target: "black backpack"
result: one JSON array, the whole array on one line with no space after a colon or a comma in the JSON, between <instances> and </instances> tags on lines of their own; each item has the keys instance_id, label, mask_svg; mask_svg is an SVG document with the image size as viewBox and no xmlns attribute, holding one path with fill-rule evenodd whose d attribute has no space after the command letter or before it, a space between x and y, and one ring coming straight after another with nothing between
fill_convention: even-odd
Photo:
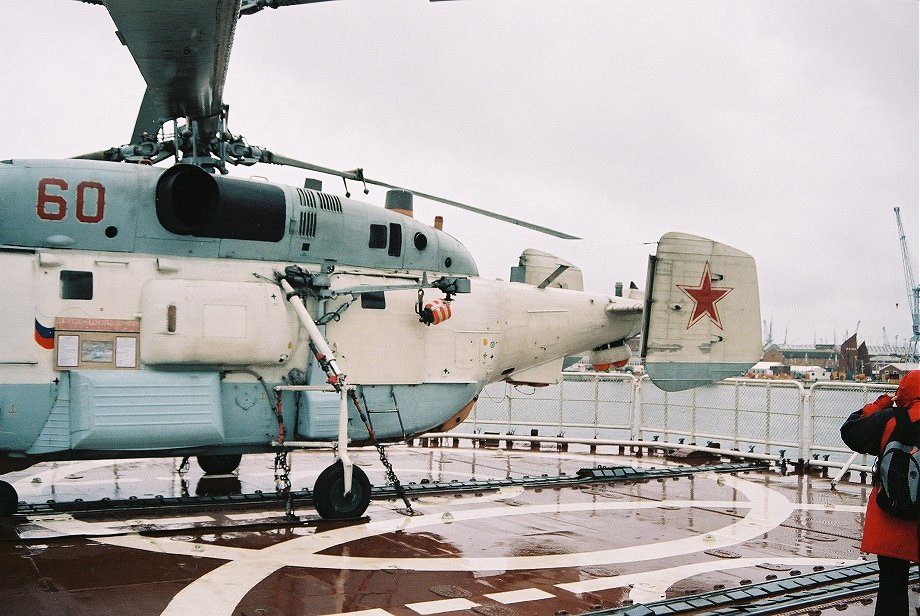
<instances>
[{"instance_id":1,"label":"black backpack","mask_svg":"<svg viewBox=\"0 0 920 616\"><path fill-rule=\"evenodd\" d=\"M896 424L889 439L877 460L874 472L874 481L878 488L876 497L877 503L882 510L895 517L907 519L920 519L920 447L920 426L912 422L906 408L896 408L894 413Z\"/></svg>"}]
</instances>

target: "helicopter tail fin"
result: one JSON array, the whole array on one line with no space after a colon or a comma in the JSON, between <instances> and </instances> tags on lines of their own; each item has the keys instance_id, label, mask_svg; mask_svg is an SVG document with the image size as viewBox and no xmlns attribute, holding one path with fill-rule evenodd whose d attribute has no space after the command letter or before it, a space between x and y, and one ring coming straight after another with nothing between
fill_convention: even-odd
<instances>
[{"instance_id":1,"label":"helicopter tail fin","mask_svg":"<svg viewBox=\"0 0 920 616\"><path fill-rule=\"evenodd\" d=\"M742 374L762 357L759 294L755 262L750 255L721 243L692 235L671 232L662 236L655 256L650 256L644 310L642 355L646 371L657 386L666 391L680 391Z\"/></svg>"}]
</instances>

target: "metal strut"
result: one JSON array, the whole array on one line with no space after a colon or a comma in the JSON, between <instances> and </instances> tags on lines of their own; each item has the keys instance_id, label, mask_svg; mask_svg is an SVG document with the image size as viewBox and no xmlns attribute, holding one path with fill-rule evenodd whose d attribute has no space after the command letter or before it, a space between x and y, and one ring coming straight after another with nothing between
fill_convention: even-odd
<instances>
[{"instance_id":1,"label":"metal strut","mask_svg":"<svg viewBox=\"0 0 920 616\"><path fill-rule=\"evenodd\" d=\"M288 281L282 278L279 283L287 298L307 331L311 350L327 377L327 382L341 395L338 442L338 456L343 465L345 493L349 493L352 481L353 465L347 451L347 396L350 396L360 417L366 428L371 441L376 448L384 467L387 480L392 484L404 503L408 514L414 514L411 504L392 467L386 456L384 448L379 442L367 416L362 409L353 387L347 387L345 383L346 376L340 372L334 354L311 316L298 292L294 290Z\"/></svg>"}]
</instances>

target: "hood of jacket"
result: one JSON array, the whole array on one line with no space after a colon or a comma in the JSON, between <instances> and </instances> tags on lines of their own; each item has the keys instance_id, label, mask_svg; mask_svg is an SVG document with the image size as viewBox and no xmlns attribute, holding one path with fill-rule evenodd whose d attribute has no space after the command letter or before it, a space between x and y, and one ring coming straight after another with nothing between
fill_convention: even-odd
<instances>
[{"instance_id":1,"label":"hood of jacket","mask_svg":"<svg viewBox=\"0 0 920 616\"><path fill-rule=\"evenodd\" d=\"M895 395L895 401L897 406L902 407L908 407L914 402L920 399L920 370L914 370L907 373L902 379Z\"/></svg>"}]
</instances>

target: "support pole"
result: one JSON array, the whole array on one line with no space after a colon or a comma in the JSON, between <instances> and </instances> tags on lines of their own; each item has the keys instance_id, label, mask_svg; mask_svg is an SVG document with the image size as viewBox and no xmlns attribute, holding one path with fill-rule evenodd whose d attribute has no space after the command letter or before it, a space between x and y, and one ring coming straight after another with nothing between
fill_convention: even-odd
<instances>
[{"instance_id":1,"label":"support pole","mask_svg":"<svg viewBox=\"0 0 920 616\"><path fill-rule=\"evenodd\" d=\"M332 351L300 297L296 295L290 284L282 278L279 284L286 294L289 301L307 332L314 348L314 353L327 375L330 383L338 391L342 388L338 381L341 374Z\"/></svg>"},{"instance_id":2,"label":"support pole","mask_svg":"<svg viewBox=\"0 0 920 616\"><path fill-rule=\"evenodd\" d=\"M315 357L326 373L328 382L340 395L339 419L337 445L337 457L343 463L344 479L344 494L348 496L352 484L353 464L347 451L348 441L347 431L348 423L348 389L345 385L345 376L341 374L332 351L313 319L302 300L286 280L281 279L279 283L288 300L308 334Z\"/></svg>"},{"instance_id":3,"label":"support pole","mask_svg":"<svg viewBox=\"0 0 920 616\"><path fill-rule=\"evenodd\" d=\"M344 493L346 496L350 493L350 489L352 485L353 465L347 450L348 444L347 430L348 426L348 394L347 387L342 387L339 392L340 396L337 455L343 464L344 480Z\"/></svg>"},{"instance_id":4,"label":"support pole","mask_svg":"<svg viewBox=\"0 0 920 616\"><path fill-rule=\"evenodd\" d=\"M849 469L859 454L858 452L853 452L847 461L831 481L831 489L835 490L837 485L842 478L849 470Z\"/></svg>"}]
</instances>

